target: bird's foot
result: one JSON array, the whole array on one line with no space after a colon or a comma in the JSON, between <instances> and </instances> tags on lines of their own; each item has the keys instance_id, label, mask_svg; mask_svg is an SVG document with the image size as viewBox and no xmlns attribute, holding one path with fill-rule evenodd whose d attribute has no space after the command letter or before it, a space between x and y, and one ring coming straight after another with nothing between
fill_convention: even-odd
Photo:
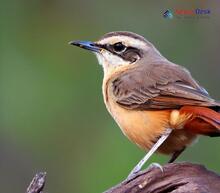
<instances>
[{"instance_id":1,"label":"bird's foot","mask_svg":"<svg viewBox=\"0 0 220 193\"><path fill-rule=\"evenodd\" d=\"M156 169L156 168L160 170L162 172L164 171L162 166L158 163L151 163L147 168L145 171L141 171L141 169L138 165L135 167L134 168L130 173L126 179L125 181L128 182L139 176L147 171L154 169Z\"/></svg>"},{"instance_id":2,"label":"bird's foot","mask_svg":"<svg viewBox=\"0 0 220 193\"><path fill-rule=\"evenodd\" d=\"M158 163L154 163L156 162L152 163L147 167L147 171L151 170L152 169L156 169L157 168L161 170L161 172L165 171L163 170L163 166L162 166Z\"/></svg>"}]
</instances>

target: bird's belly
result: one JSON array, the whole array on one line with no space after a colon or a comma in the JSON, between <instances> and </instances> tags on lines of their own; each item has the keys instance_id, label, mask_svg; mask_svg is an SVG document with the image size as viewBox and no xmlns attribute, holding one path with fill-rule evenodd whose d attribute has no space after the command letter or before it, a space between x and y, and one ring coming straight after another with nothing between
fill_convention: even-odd
<instances>
[{"instance_id":1,"label":"bird's belly","mask_svg":"<svg viewBox=\"0 0 220 193\"><path fill-rule=\"evenodd\" d=\"M122 107L113 101L109 100L106 104L109 111L115 120L118 124L124 134L133 142L143 149L150 149L152 146L164 132L168 128L170 127L169 123L170 117L170 110L149 111L133 110L129 110ZM191 143L195 137L195 135L187 132L183 129L176 129L172 133L168 138L161 146L158 150L160 153L169 154L181 149Z\"/></svg>"},{"instance_id":2,"label":"bird's belly","mask_svg":"<svg viewBox=\"0 0 220 193\"><path fill-rule=\"evenodd\" d=\"M132 110L126 109L122 107L110 99L106 105L110 113L113 117L121 129L122 131L129 139L140 147L144 149L150 149L160 135L164 132L168 125L169 116L170 112L168 111L148 111Z\"/></svg>"}]
</instances>

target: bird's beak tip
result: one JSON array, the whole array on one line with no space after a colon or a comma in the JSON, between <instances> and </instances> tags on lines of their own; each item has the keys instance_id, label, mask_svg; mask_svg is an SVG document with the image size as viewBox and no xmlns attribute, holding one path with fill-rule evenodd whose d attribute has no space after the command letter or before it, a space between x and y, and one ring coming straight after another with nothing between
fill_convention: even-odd
<instances>
[{"instance_id":1,"label":"bird's beak tip","mask_svg":"<svg viewBox=\"0 0 220 193\"><path fill-rule=\"evenodd\" d=\"M71 45L78 45L76 43L78 42L76 41L69 41L68 44Z\"/></svg>"},{"instance_id":2,"label":"bird's beak tip","mask_svg":"<svg viewBox=\"0 0 220 193\"><path fill-rule=\"evenodd\" d=\"M78 41L71 41L67 44L77 46L81 48L82 48L95 52L100 52L101 49L96 43L88 41L80 41L76 40Z\"/></svg>"}]
</instances>

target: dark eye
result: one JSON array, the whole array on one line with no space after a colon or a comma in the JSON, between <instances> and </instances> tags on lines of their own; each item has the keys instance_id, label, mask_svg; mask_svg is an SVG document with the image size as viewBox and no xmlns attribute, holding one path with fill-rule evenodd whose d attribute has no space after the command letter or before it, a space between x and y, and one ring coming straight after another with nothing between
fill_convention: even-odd
<instances>
[{"instance_id":1,"label":"dark eye","mask_svg":"<svg viewBox=\"0 0 220 193\"><path fill-rule=\"evenodd\" d=\"M113 50L116 52L120 52L125 51L126 47L125 45L120 42L113 44Z\"/></svg>"}]
</instances>

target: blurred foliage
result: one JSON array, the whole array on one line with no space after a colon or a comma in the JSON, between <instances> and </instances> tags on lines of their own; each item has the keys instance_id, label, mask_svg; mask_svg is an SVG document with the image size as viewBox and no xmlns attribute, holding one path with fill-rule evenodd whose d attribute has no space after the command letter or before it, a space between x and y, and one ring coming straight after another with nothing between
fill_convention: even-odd
<instances>
[{"instance_id":1,"label":"blurred foliage","mask_svg":"<svg viewBox=\"0 0 220 193\"><path fill-rule=\"evenodd\" d=\"M0 182L1 192L7 193L16 192L23 192L35 172L43 170L48 172L46 190L51 193L70 192L96 193L102 191L123 179L144 154L144 153L126 139L105 109L101 93L102 71L95 58L92 54L68 45L69 41L74 39L95 40L105 33L110 31L123 30L132 31L143 35L154 44L170 60L187 67L201 84L208 89L213 97L220 98L219 77L220 24L219 20L220 16L218 1L146 1L106 1L96 0L92 1L78 0L0 0L0 92L0 172ZM219 138L207 138L201 138L199 143L186 150L179 160L184 160L196 162L206 165L210 169L220 172ZM171 9L178 8L186 9L199 8L207 8L211 9L210 19L163 19L162 14L167 8ZM158 162L162 164L166 162L167 157L155 154L150 161Z\"/></svg>"}]
</instances>

